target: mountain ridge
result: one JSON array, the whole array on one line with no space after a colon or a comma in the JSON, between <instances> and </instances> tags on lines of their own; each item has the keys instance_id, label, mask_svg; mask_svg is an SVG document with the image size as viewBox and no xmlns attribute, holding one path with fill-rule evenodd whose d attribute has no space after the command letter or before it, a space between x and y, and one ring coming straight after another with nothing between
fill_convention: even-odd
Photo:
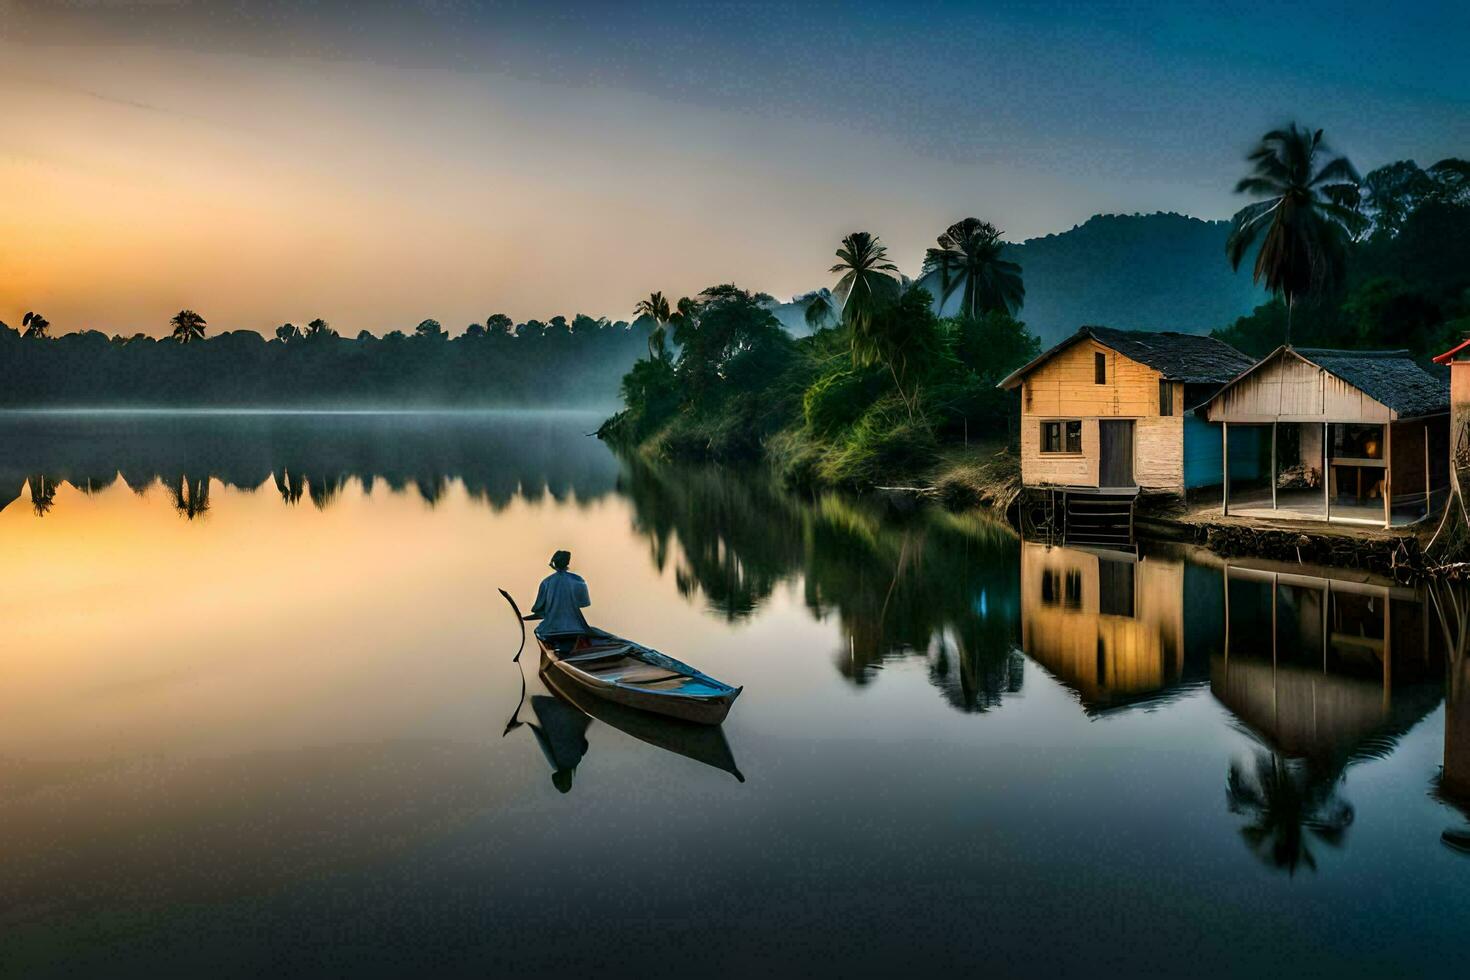
<instances>
[{"instance_id":1,"label":"mountain ridge","mask_svg":"<svg viewBox=\"0 0 1470 980\"><path fill-rule=\"evenodd\" d=\"M1248 267L1232 272L1224 251L1231 224L1163 211L1144 214L1096 214L1070 229L1006 244L1004 258L1020 263L1027 296L1018 315L1047 347L1072 334L1081 325L1097 325L1124 329L1202 333L1227 326L1268 299L1266 292L1253 284ZM773 312L791 332L799 336L808 333L803 314L806 293L773 307ZM960 303L958 291L941 309L946 316L956 312Z\"/></svg>"}]
</instances>

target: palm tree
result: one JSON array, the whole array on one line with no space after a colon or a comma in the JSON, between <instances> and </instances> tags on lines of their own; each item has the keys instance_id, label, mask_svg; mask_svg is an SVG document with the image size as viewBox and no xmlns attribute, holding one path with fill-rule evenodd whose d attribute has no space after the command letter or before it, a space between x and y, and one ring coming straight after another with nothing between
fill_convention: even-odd
<instances>
[{"instance_id":1,"label":"palm tree","mask_svg":"<svg viewBox=\"0 0 1470 980\"><path fill-rule=\"evenodd\" d=\"M57 482L55 478L42 474L34 474L27 477L27 482L34 513L38 517L45 516L52 508L57 488Z\"/></svg>"},{"instance_id":2,"label":"palm tree","mask_svg":"<svg viewBox=\"0 0 1470 980\"><path fill-rule=\"evenodd\" d=\"M824 289L813 293L808 298L803 312L806 325L815 333L823 329L831 323L835 316L835 311L830 292Z\"/></svg>"},{"instance_id":3,"label":"palm tree","mask_svg":"<svg viewBox=\"0 0 1470 980\"><path fill-rule=\"evenodd\" d=\"M36 312L25 312L22 323L25 328L23 336L27 338L46 339L50 323L44 316Z\"/></svg>"},{"instance_id":4,"label":"palm tree","mask_svg":"<svg viewBox=\"0 0 1470 980\"><path fill-rule=\"evenodd\" d=\"M698 329L698 322L701 306L698 301L687 296L679 299L669 317L669 324L672 329L674 342L683 348L688 348L692 339L692 333Z\"/></svg>"},{"instance_id":5,"label":"palm tree","mask_svg":"<svg viewBox=\"0 0 1470 980\"><path fill-rule=\"evenodd\" d=\"M855 335L865 332L869 327L876 312L893 301L898 294L898 281L889 273L897 273L897 266L888 261L886 251L878 237L866 232L853 232L843 238L835 254L841 261L831 267L830 272L842 274L834 291L842 302L842 316L845 323L853 329Z\"/></svg>"},{"instance_id":6,"label":"palm tree","mask_svg":"<svg viewBox=\"0 0 1470 980\"><path fill-rule=\"evenodd\" d=\"M941 310L955 290L963 286L961 315L972 318L991 312L1015 313L1025 301L1020 265L1000 258L1004 247L1000 232L993 224L971 217L950 225L937 239L938 248L927 249L923 267L924 277L937 278L939 287L939 306Z\"/></svg>"},{"instance_id":7,"label":"palm tree","mask_svg":"<svg viewBox=\"0 0 1470 980\"><path fill-rule=\"evenodd\" d=\"M189 520L193 520L205 514L209 509L210 476L192 478L181 472L175 480L164 479L164 486L177 512Z\"/></svg>"},{"instance_id":8,"label":"palm tree","mask_svg":"<svg viewBox=\"0 0 1470 980\"><path fill-rule=\"evenodd\" d=\"M180 311L169 321L173 328L172 333L173 339L181 344L186 344L203 339L207 322L203 316L190 309L185 309Z\"/></svg>"},{"instance_id":9,"label":"palm tree","mask_svg":"<svg viewBox=\"0 0 1470 980\"><path fill-rule=\"evenodd\" d=\"M648 338L649 355L651 360L667 361L668 357L666 338L666 329L671 316L671 309L667 300L660 291L649 294L648 298L639 301L635 306L633 313L636 319L648 315L654 322L654 327Z\"/></svg>"},{"instance_id":10,"label":"palm tree","mask_svg":"<svg viewBox=\"0 0 1470 980\"><path fill-rule=\"evenodd\" d=\"M1342 281L1348 241L1365 225L1358 208L1361 196L1359 175L1346 157L1334 154L1323 141L1323 130L1311 131L1293 124L1267 133L1247 158L1253 165L1251 174L1238 182L1235 191L1262 198L1237 212L1225 248L1233 269L1238 269L1251 247L1259 243L1252 279L1285 298L1288 312L1286 340L1290 342L1291 313L1297 298L1331 288Z\"/></svg>"},{"instance_id":11,"label":"palm tree","mask_svg":"<svg viewBox=\"0 0 1470 980\"><path fill-rule=\"evenodd\" d=\"M1315 871L1316 861L1307 844L1312 837L1331 846L1340 846L1354 818L1353 806L1335 796L1336 773L1314 773L1309 765L1289 762L1273 752L1257 752L1252 772L1233 762L1227 780L1227 799L1230 812L1251 815L1252 821L1239 830L1246 844L1263 862L1293 874L1300 863Z\"/></svg>"}]
</instances>

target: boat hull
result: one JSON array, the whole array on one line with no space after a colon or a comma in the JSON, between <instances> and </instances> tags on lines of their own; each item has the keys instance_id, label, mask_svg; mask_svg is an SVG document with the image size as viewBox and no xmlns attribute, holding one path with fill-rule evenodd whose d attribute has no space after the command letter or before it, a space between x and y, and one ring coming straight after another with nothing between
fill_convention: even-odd
<instances>
[{"instance_id":1,"label":"boat hull","mask_svg":"<svg viewBox=\"0 0 1470 980\"><path fill-rule=\"evenodd\" d=\"M558 684L568 684L597 697L635 709L704 725L719 725L724 721L741 690L711 679L690 667L643 646L609 634L601 634L597 642L627 644L627 657L650 663L722 690L696 694L673 691L647 690L639 687L600 680L596 675L567 662L552 646L538 637L541 654L541 669L554 677ZM590 647L571 650L572 657Z\"/></svg>"},{"instance_id":2,"label":"boat hull","mask_svg":"<svg viewBox=\"0 0 1470 980\"><path fill-rule=\"evenodd\" d=\"M542 670L542 681L551 692L588 716L645 743L729 773L742 783L746 780L738 767L722 728L717 725L705 725L640 710L594 695L584 686L574 683L561 670Z\"/></svg>"}]
</instances>

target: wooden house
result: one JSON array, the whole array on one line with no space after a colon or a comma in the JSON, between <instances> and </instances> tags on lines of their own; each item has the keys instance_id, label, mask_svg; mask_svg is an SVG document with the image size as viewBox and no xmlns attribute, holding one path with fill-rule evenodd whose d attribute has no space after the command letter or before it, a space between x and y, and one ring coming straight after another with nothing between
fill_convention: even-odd
<instances>
[{"instance_id":1,"label":"wooden house","mask_svg":"<svg viewBox=\"0 0 1470 980\"><path fill-rule=\"evenodd\" d=\"M1221 389L1198 411L1207 421L1221 425L1222 513L1256 518L1336 521L1389 526L1413 523L1429 515L1448 484L1449 383L1424 371L1405 351L1349 351L1282 346Z\"/></svg>"},{"instance_id":2,"label":"wooden house","mask_svg":"<svg viewBox=\"0 0 1470 980\"><path fill-rule=\"evenodd\" d=\"M1001 388L1021 390L1021 468L1024 487L1059 488L1074 492L1136 495L1141 490L1183 494L1187 488L1219 483L1220 433L1188 410L1249 368L1252 360L1228 345L1211 337L1168 332L1152 333L1085 327L1002 380Z\"/></svg>"}]
</instances>

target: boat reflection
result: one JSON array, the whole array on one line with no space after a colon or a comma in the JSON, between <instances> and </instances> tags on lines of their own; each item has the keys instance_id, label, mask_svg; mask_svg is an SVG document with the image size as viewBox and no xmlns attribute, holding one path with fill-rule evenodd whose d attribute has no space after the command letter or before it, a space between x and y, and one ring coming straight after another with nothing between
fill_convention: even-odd
<instances>
[{"instance_id":1,"label":"boat reflection","mask_svg":"<svg viewBox=\"0 0 1470 980\"><path fill-rule=\"evenodd\" d=\"M589 750L588 730L594 720L642 742L730 774L742 783L746 780L737 765L722 726L700 725L652 714L598 698L569 683L559 681L554 672L542 670L538 677L550 693L533 695L529 699L535 721L526 722L552 770L552 784L563 794L571 790L577 768ZM507 731L517 726L513 720Z\"/></svg>"}]
</instances>

